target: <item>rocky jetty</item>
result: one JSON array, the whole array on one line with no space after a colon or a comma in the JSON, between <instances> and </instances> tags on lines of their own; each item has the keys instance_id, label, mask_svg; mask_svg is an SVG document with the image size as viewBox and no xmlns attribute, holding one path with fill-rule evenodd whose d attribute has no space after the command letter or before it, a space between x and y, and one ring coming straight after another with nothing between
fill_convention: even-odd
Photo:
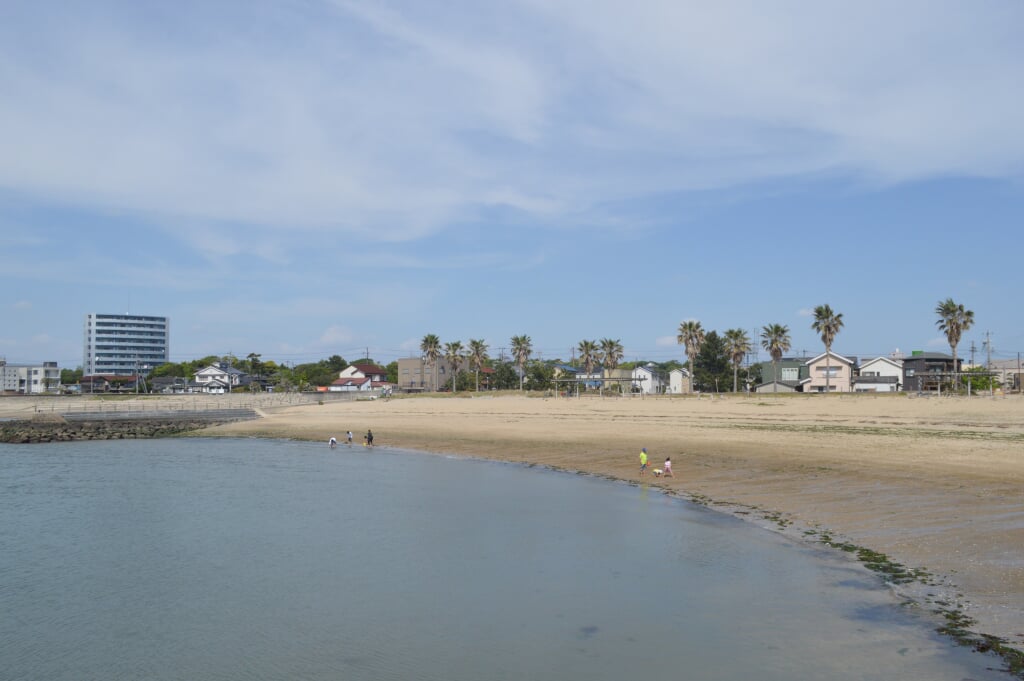
<instances>
[{"instance_id":1,"label":"rocky jetty","mask_svg":"<svg viewBox=\"0 0 1024 681\"><path fill-rule=\"evenodd\" d=\"M88 440L141 439L173 436L230 421L235 419L178 418L99 419L80 421L69 421L58 415L46 415L27 420L0 422L0 443L23 444Z\"/></svg>"}]
</instances>

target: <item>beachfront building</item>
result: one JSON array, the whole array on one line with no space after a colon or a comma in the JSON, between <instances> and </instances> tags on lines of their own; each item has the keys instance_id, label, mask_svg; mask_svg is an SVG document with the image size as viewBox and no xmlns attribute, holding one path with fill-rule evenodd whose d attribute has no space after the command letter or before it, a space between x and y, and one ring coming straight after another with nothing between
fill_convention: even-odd
<instances>
[{"instance_id":1,"label":"beachfront building","mask_svg":"<svg viewBox=\"0 0 1024 681\"><path fill-rule=\"evenodd\" d=\"M386 387L390 385L387 380L387 372L385 368L375 364L369 363L354 363L339 372L339 378L368 378L375 388L380 387Z\"/></svg>"},{"instance_id":2,"label":"beachfront building","mask_svg":"<svg viewBox=\"0 0 1024 681\"><path fill-rule=\"evenodd\" d=\"M56 362L44 362L37 364L8 364L5 359L0 359L0 392L11 394L38 394L53 393L59 391L60 385L60 370Z\"/></svg>"},{"instance_id":3,"label":"beachfront building","mask_svg":"<svg viewBox=\"0 0 1024 681\"><path fill-rule=\"evenodd\" d=\"M169 360L169 340L170 326L168 317L138 315L89 313L85 316L83 340L83 374L119 375L123 376L145 373Z\"/></svg>"},{"instance_id":4,"label":"beachfront building","mask_svg":"<svg viewBox=\"0 0 1024 681\"><path fill-rule=\"evenodd\" d=\"M856 358L848 358L833 352L828 352L819 355L807 361L807 377L800 381L803 393L825 392L826 388L831 392L852 392L852 381L856 364Z\"/></svg>"},{"instance_id":5,"label":"beachfront building","mask_svg":"<svg viewBox=\"0 0 1024 681\"><path fill-rule=\"evenodd\" d=\"M881 356L862 364L853 380L853 392L898 392L902 386L903 375L902 360Z\"/></svg>"},{"instance_id":6,"label":"beachfront building","mask_svg":"<svg viewBox=\"0 0 1024 681\"><path fill-rule=\"evenodd\" d=\"M690 376L688 370L680 368L676 368L669 372L669 381L668 392L671 394L683 394L691 392L691 387Z\"/></svg>"},{"instance_id":7,"label":"beachfront building","mask_svg":"<svg viewBox=\"0 0 1024 681\"><path fill-rule=\"evenodd\" d=\"M941 386L951 384L954 373L962 370L962 360L958 358L955 366L952 356L944 353L917 351L913 351L910 356L903 358L903 384L907 392L939 391Z\"/></svg>"},{"instance_id":8,"label":"beachfront building","mask_svg":"<svg viewBox=\"0 0 1024 681\"><path fill-rule=\"evenodd\" d=\"M669 381L667 376L653 364L649 363L648 364L635 367L632 372L632 384L633 392L644 394L661 394L665 393L669 385Z\"/></svg>"},{"instance_id":9,"label":"beachfront building","mask_svg":"<svg viewBox=\"0 0 1024 681\"><path fill-rule=\"evenodd\" d=\"M222 394L227 393L236 388L249 385L251 381L249 375L225 362L218 362L197 371L195 375L195 382L198 392L214 394Z\"/></svg>"},{"instance_id":10,"label":"beachfront building","mask_svg":"<svg viewBox=\"0 0 1024 681\"><path fill-rule=\"evenodd\" d=\"M398 358L398 389L408 392L434 391L439 387L444 387L449 381L451 370L450 365L445 358L439 356L436 366L428 363L421 357ZM461 370L468 370L464 365ZM435 369L437 381L435 385Z\"/></svg>"}]
</instances>

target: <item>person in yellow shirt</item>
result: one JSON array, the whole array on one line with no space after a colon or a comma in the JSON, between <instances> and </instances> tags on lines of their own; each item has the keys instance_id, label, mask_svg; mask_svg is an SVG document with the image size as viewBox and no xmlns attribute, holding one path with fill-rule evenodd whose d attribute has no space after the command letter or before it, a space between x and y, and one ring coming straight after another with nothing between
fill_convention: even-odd
<instances>
[{"instance_id":1,"label":"person in yellow shirt","mask_svg":"<svg viewBox=\"0 0 1024 681\"><path fill-rule=\"evenodd\" d=\"M648 462L648 457L646 448L642 448L640 455L640 477L644 476L647 468Z\"/></svg>"}]
</instances>

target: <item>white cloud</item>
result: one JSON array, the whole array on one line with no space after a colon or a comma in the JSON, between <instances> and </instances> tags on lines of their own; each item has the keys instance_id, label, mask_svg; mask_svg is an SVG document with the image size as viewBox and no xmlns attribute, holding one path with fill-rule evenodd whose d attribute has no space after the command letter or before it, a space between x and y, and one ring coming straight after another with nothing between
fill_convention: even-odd
<instances>
[{"instance_id":1,"label":"white cloud","mask_svg":"<svg viewBox=\"0 0 1024 681\"><path fill-rule=\"evenodd\" d=\"M15 309L22 310L27 310L32 308L33 306L31 302L26 300L21 300L14 303L13 306Z\"/></svg>"},{"instance_id":2,"label":"white cloud","mask_svg":"<svg viewBox=\"0 0 1024 681\"><path fill-rule=\"evenodd\" d=\"M678 345L677 338L676 336L662 336L655 339L655 345L658 347L673 347Z\"/></svg>"},{"instance_id":3,"label":"white cloud","mask_svg":"<svg viewBox=\"0 0 1024 681\"><path fill-rule=\"evenodd\" d=\"M1019 176L1024 168L1023 90L1018 86L1024 51L1016 33L1024 16L1020 4L971 6L950 2L800 4L522 0L518 3L458 3L430 11L415 3L308 3L303 13L268 4L227 5L201 21L179 14L173 31L162 32L158 10L55 16L44 9L25 10L0 29L0 147L0 185L23 195L122 211L147 218L216 256L250 252L279 259L295 228L326 230L388 242L421 238L489 207L509 207L542 224L564 226L581 220L616 227L604 206L650 194L735 185L788 176L840 171L869 181L888 183L942 175ZM260 225L267 231L248 242L227 225Z\"/></svg>"},{"instance_id":4,"label":"white cloud","mask_svg":"<svg viewBox=\"0 0 1024 681\"><path fill-rule=\"evenodd\" d=\"M797 312L798 316L805 317L814 317L814 308L800 308Z\"/></svg>"}]
</instances>

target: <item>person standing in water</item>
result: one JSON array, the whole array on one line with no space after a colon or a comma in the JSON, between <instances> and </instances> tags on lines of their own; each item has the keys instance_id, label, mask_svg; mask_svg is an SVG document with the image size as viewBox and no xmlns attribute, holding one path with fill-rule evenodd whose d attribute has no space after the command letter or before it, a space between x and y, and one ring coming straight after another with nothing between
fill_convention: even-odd
<instances>
[{"instance_id":1,"label":"person standing in water","mask_svg":"<svg viewBox=\"0 0 1024 681\"><path fill-rule=\"evenodd\" d=\"M348 431L347 432L347 445L351 447L353 440L353 434L351 430L350 430Z\"/></svg>"},{"instance_id":2,"label":"person standing in water","mask_svg":"<svg viewBox=\"0 0 1024 681\"><path fill-rule=\"evenodd\" d=\"M372 431L373 430L368 429L366 437L366 441L368 446L372 447L373 445L373 441L374 437Z\"/></svg>"},{"instance_id":3,"label":"person standing in water","mask_svg":"<svg viewBox=\"0 0 1024 681\"><path fill-rule=\"evenodd\" d=\"M332 450L333 449L335 448L337 444L337 439L333 436L331 436L329 440L329 446Z\"/></svg>"}]
</instances>

